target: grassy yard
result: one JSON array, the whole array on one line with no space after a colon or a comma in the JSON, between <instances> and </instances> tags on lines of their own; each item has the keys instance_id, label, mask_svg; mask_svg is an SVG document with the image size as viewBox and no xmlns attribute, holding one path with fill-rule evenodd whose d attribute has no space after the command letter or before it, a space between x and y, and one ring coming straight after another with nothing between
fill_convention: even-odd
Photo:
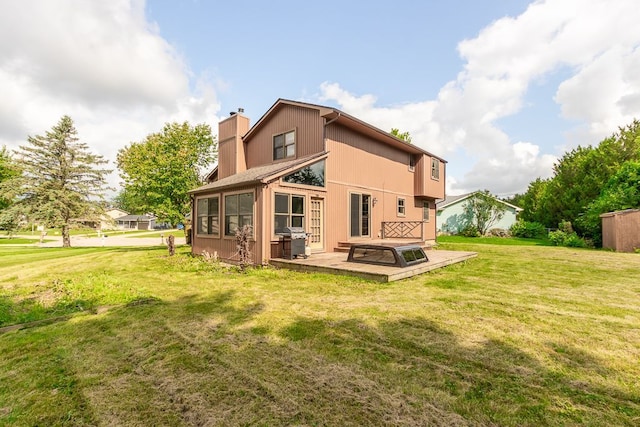
<instances>
[{"instance_id":1,"label":"grassy yard","mask_svg":"<svg viewBox=\"0 0 640 427\"><path fill-rule=\"evenodd\" d=\"M32 244L37 243L41 240L38 238L32 238L34 239L28 238L16 237L0 236L0 245L6 244L7 245L17 245ZM51 241L46 239L45 239L44 242Z\"/></svg>"},{"instance_id":2,"label":"grassy yard","mask_svg":"<svg viewBox=\"0 0 640 427\"><path fill-rule=\"evenodd\" d=\"M183 246L175 257L168 257L165 249L106 248L37 249L0 248L0 326L55 317L55 322L0 334L0 425L350 425L598 425L639 425L640 414L640 255L541 246L497 245L467 240L442 244L443 248L478 251L477 259L406 280L384 284L338 276L298 273L264 268L242 273L190 257Z\"/></svg>"},{"instance_id":3,"label":"grassy yard","mask_svg":"<svg viewBox=\"0 0 640 427\"><path fill-rule=\"evenodd\" d=\"M156 231L152 233L147 233L140 235L135 235L130 237L139 238L150 238L157 237L158 239L161 237L167 238L169 235L173 235L175 237L185 237L184 230L169 229L171 230L162 230Z\"/></svg>"}]
</instances>

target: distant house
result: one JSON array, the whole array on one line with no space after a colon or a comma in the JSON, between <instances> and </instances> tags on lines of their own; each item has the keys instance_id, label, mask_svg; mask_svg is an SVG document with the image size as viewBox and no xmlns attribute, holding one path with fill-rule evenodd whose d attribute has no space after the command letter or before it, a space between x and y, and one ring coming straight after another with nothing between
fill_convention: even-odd
<instances>
[{"instance_id":1,"label":"distant house","mask_svg":"<svg viewBox=\"0 0 640 427\"><path fill-rule=\"evenodd\" d=\"M473 192L456 196L449 196L437 203L436 226L438 232L456 234L464 229L469 223L470 219L465 212L465 205L469 198L478 192ZM494 228L509 229L517 220L517 214L523 210L516 206L496 198L493 199L503 204L506 209L502 218L489 228Z\"/></svg>"},{"instance_id":2,"label":"distant house","mask_svg":"<svg viewBox=\"0 0 640 427\"><path fill-rule=\"evenodd\" d=\"M627 210L611 212L600 215L602 222L602 244L603 248L612 249L619 252L633 252L640 247L640 209L629 209Z\"/></svg>"},{"instance_id":3,"label":"distant house","mask_svg":"<svg viewBox=\"0 0 640 427\"><path fill-rule=\"evenodd\" d=\"M116 219L118 229L127 230L152 230L155 226L155 218L151 216L147 215L125 215Z\"/></svg>"},{"instance_id":4,"label":"distant house","mask_svg":"<svg viewBox=\"0 0 640 427\"><path fill-rule=\"evenodd\" d=\"M308 245L312 253L340 251L352 243L399 237L424 242L435 241L435 200L444 197L446 162L441 158L335 108L283 99L279 99L251 128L247 116L235 112L219 123L219 165L207 178L207 184L192 190L192 253L215 253L222 259L233 260L237 253L235 231L244 224L252 227L250 247L253 263L260 264L281 256L281 241L287 227L301 227L308 235Z\"/></svg>"},{"instance_id":5,"label":"distant house","mask_svg":"<svg viewBox=\"0 0 640 427\"><path fill-rule=\"evenodd\" d=\"M77 219L76 218L75 223L86 227L93 228L99 230L107 230L116 228L116 219L123 216L129 214L122 210L113 208L108 210L97 219L87 219L83 218Z\"/></svg>"}]
</instances>

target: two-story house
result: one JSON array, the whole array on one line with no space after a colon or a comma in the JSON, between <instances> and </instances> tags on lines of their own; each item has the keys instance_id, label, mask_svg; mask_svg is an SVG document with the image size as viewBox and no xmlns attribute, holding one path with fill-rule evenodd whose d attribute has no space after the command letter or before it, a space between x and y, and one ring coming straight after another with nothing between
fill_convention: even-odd
<instances>
[{"instance_id":1,"label":"two-story house","mask_svg":"<svg viewBox=\"0 0 640 427\"><path fill-rule=\"evenodd\" d=\"M313 253L330 252L350 242L366 242L393 237L408 237L426 242L436 241L435 200L445 197L445 160L337 109L301 102L279 99L253 126L249 127L249 119L240 113L233 113L218 125L219 156L217 169L208 176L212 182L192 190L192 252L198 254L206 251L232 261L237 253L235 234L237 227L251 224L253 234L250 249L254 263L265 263L281 254L281 233L287 226L302 227L310 234L308 243Z\"/></svg>"}]
</instances>

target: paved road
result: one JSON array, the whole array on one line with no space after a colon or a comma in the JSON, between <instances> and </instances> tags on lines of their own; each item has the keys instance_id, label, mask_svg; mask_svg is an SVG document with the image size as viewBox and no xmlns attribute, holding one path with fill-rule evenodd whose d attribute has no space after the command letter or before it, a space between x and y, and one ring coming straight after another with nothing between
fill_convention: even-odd
<instances>
[{"instance_id":1,"label":"paved road","mask_svg":"<svg viewBox=\"0 0 640 427\"><path fill-rule=\"evenodd\" d=\"M164 240L157 236L151 237L133 237L136 236L143 236L146 234L156 234L157 230L147 233L138 233L130 235L106 232L106 237L99 237L71 236L71 247L86 247L119 246L151 246L166 245L166 235ZM62 237L55 235L47 235L45 240L52 240L41 244L36 242L33 246L44 247L62 247ZM175 237L175 245L185 244L185 237ZM39 235L21 235L15 236L32 239L39 238Z\"/></svg>"}]
</instances>

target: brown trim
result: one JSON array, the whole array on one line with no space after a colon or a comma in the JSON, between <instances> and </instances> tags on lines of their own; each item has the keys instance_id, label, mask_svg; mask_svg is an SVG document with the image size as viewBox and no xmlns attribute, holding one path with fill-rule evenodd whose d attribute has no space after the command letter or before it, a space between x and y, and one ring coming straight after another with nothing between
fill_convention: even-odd
<instances>
[{"instance_id":1,"label":"brown trim","mask_svg":"<svg viewBox=\"0 0 640 427\"><path fill-rule=\"evenodd\" d=\"M222 222L220 214L221 210L221 197L220 193L216 193L212 194L201 195L195 198L194 203L194 207L195 215L192 215L192 231L197 238L212 239L220 239L222 234L221 229ZM199 220L197 207L199 200L204 199L215 198L216 196L218 199L218 234L202 234L198 233L198 224Z\"/></svg>"}]
</instances>

